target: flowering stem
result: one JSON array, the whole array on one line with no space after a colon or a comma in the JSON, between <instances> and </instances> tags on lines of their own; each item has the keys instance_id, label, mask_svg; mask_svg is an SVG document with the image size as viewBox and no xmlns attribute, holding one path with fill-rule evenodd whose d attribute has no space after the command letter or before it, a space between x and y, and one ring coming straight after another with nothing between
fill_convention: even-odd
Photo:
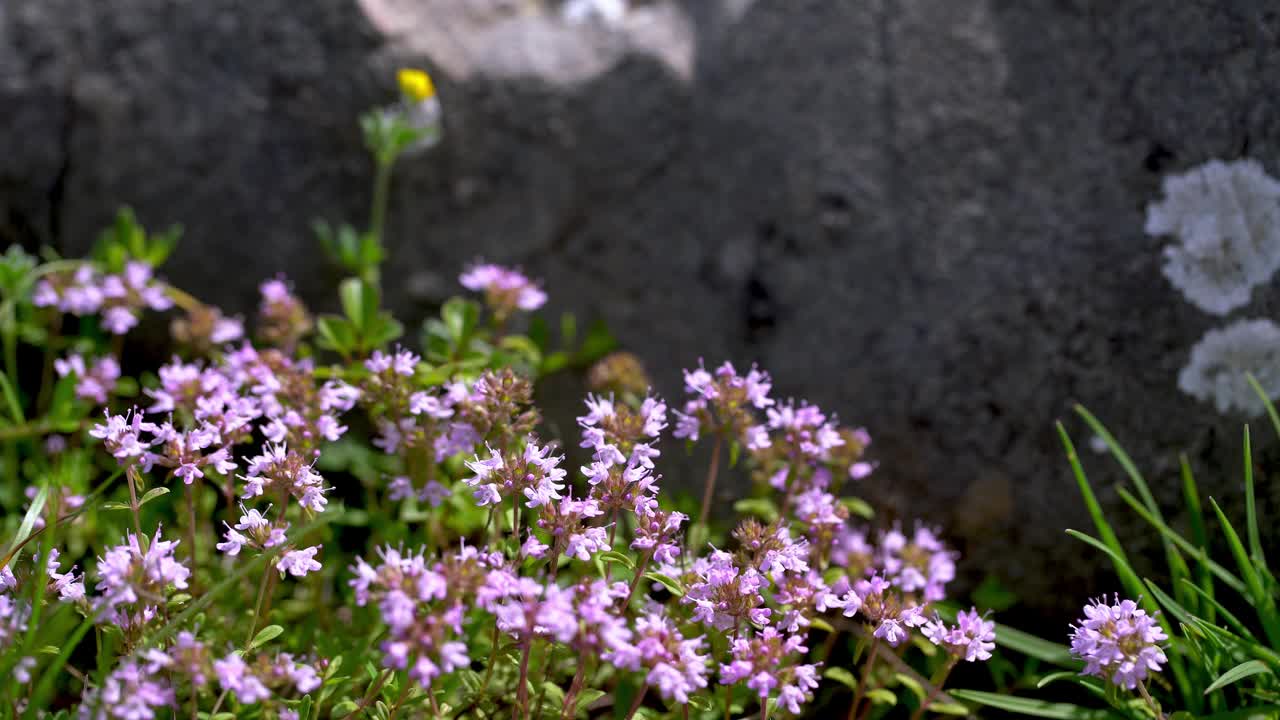
<instances>
[{"instance_id":1,"label":"flowering stem","mask_svg":"<svg viewBox=\"0 0 1280 720\"><path fill-rule=\"evenodd\" d=\"M140 543L144 543L140 522L140 516L138 498L136 488L136 471L134 466L130 465L126 473L130 498L130 505L137 535Z\"/></svg>"},{"instance_id":2,"label":"flowering stem","mask_svg":"<svg viewBox=\"0 0 1280 720\"><path fill-rule=\"evenodd\" d=\"M568 692L565 697L563 710L561 716L562 720L571 720L576 714L576 701L584 680L587 663L585 657L580 657L577 668Z\"/></svg>"},{"instance_id":3,"label":"flowering stem","mask_svg":"<svg viewBox=\"0 0 1280 720\"><path fill-rule=\"evenodd\" d=\"M631 720L637 712L643 701L648 689L648 684L644 684L634 699L626 716L626 720Z\"/></svg>"},{"instance_id":4,"label":"flowering stem","mask_svg":"<svg viewBox=\"0 0 1280 720\"><path fill-rule=\"evenodd\" d=\"M921 705L911 716L911 720L919 720L941 691L949 675L956 665L959 659L957 656L952 656L948 661L946 665L934 684L930 692Z\"/></svg>"},{"instance_id":5,"label":"flowering stem","mask_svg":"<svg viewBox=\"0 0 1280 720\"><path fill-rule=\"evenodd\" d=\"M638 565L632 582L630 586L628 595L623 604L624 608L630 607L630 603L636 589L644 573L652 553L650 550L642 556L640 564Z\"/></svg>"},{"instance_id":6,"label":"flowering stem","mask_svg":"<svg viewBox=\"0 0 1280 720\"><path fill-rule=\"evenodd\" d=\"M718 471L719 460L723 441L723 434L717 433L713 447L711 460L706 478L703 498L698 520L698 525L705 525L707 520L714 491L714 487Z\"/></svg>"},{"instance_id":7,"label":"flowering stem","mask_svg":"<svg viewBox=\"0 0 1280 720\"><path fill-rule=\"evenodd\" d=\"M375 158L376 170L371 207L369 234L378 245L382 244L392 170L394 165L395 155L386 156L380 153ZM362 268L362 279L371 284L376 285L379 279L378 266L375 264L368 267Z\"/></svg>"},{"instance_id":8,"label":"flowering stem","mask_svg":"<svg viewBox=\"0 0 1280 720\"><path fill-rule=\"evenodd\" d=\"M254 638L265 598L269 581L272 575L270 566L263 568L263 575L261 580L255 605L255 611L245 643L246 650Z\"/></svg>"},{"instance_id":9,"label":"flowering stem","mask_svg":"<svg viewBox=\"0 0 1280 720\"><path fill-rule=\"evenodd\" d=\"M724 686L724 714L725 720L730 720L731 713L732 685L726 683ZM732 641L730 645L731 654L739 638L740 626L740 621L735 621L734 631Z\"/></svg>"},{"instance_id":10,"label":"flowering stem","mask_svg":"<svg viewBox=\"0 0 1280 720\"><path fill-rule=\"evenodd\" d=\"M523 650L520 665L520 675L517 690L517 698L521 711L521 715L527 719L529 715L528 688L528 669L532 645L532 638L527 638L523 644Z\"/></svg>"},{"instance_id":11,"label":"flowering stem","mask_svg":"<svg viewBox=\"0 0 1280 720\"><path fill-rule=\"evenodd\" d=\"M1138 683L1139 692L1153 712L1157 720L1164 720L1164 716L1158 704L1149 693L1144 682L1140 680Z\"/></svg>"},{"instance_id":12,"label":"flowering stem","mask_svg":"<svg viewBox=\"0 0 1280 720\"><path fill-rule=\"evenodd\" d=\"M196 552L196 526L197 522L196 503L196 492L198 480L194 480L187 488L188 523L187 534L187 538L192 566L195 567L197 563Z\"/></svg>"},{"instance_id":13,"label":"flowering stem","mask_svg":"<svg viewBox=\"0 0 1280 720\"><path fill-rule=\"evenodd\" d=\"M498 640L499 638L499 630L496 621L495 622L492 637L492 647L483 682L478 696L482 696L487 692L492 674L493 668L496 663L496 659L499 646Z\"/></svg>"},{"instance_id":14,"label":"flowering stem","mask_svg":"<svg viewBox=\"0 0 1280 720\"><path fill-rule=\"evenodd\" d=\"M406 672L405 682L392 707L388 720L394 720L398 715L407 696L413 684L411 679Z\"/></svg>"},{"instance_id":15,"label":"flowering stem","mask_svg":"<svg viewBox=\"0 0 1280 720\"><path fill-rule=\"evenodd\" d=\"M853 700L851 704L848 716L851 720L855 717L855 712L862 700L871 671L876 661L879 649L879 638L873 638L870 647L866 664L857 686Z\"/></svg>"}]
</instances>

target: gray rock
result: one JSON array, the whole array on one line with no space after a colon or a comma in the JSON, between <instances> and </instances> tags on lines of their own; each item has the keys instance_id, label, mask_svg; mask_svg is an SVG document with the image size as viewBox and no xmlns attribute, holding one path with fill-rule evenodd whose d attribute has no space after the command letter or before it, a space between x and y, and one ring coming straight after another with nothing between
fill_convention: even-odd
<instances>
[{"instance_id":1,"label":"gray rock","mask_svg":"<svg viewBox=\"0 0 1280 720\"><path fill-rule=\"evenodd\" d=\"M1062 417L1082 447L1089 438L1070 411L1077 400L1095 410L1128 445L1170 514L1178 519L1177 451L1188 450L1207 491L1238 508L1238 424L1177 393L1175 377L1193 343L1214 322L1177 296L1159 272L1159 241L1142 235L1142 213L1164 172L1246 154L1279 171L1280 107L1270 86L1280 74L1280 15L1260 2L913 0L692 0L639 3L621 27L569 26L547 4L530 0L340 0L231 2L13 0L0 6L0 238L83 252L120 202L133 205L147 224L184 223L187 238L165 272L172 280L232 309L248 311L259 279L285 270L308 297L329 304L337 276L316 253L309 220L364 220L369 170L354 118L390 96L394 66L417 62L437 71L448 135L441 147L399 166L388 233L395 264L386 277L390 299L412 320L443 298L459 265L477 257L521 264L547 281L553 307L600 316L655 369L667 397L678 395L678 366L727 357L772 369L779 393L809 398L872 431L881 469L864 487L892 519L939 523L961 544L970 580L994 572L1038 611L1061 611L1113 583L1086 585L1103 565L1061 529L1089 526L1051 424ZM1085 451L1105 503L1119 514L1114 463ZM1278 294L1261 291L1241 316L1272 315ZM1154 540L1130 520L1120 530L1139 549L1153 550ZM691 469L667 472L671 482L700 483ZM1275 444L1257 427L1264 453Z\"/></svg>"}]
</instances>

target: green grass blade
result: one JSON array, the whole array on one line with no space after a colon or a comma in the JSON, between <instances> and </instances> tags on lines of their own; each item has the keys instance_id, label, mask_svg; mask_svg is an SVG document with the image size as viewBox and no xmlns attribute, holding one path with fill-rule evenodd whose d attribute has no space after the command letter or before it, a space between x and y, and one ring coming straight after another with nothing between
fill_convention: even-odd
<instances>
[{"instance_id":1,"label":"green grass blade","mask_svg":"<svg viewBox=\"0 0 1280 720\"><path fill-rule=\"evenodd\" d=\"M0 392L2 392L14 423L20 425L26 421L19 397L7 375L0 372Z\"/></svg>"},{"instance_id":2,"label":"green grass blade","mask_svg":"<svg viewBox=\"0 0 1280 720\"><path fill-rule=\"evenodd\" d=\"M966 690L954 690L948 692L956 698L1017 714L1060 720L1108 720L1124 717L1106 709L1087 708L1065 703L1055 703L1029 698L986 692Z\"/></svg>"},{"instance_id":3,"label":"green grass blade","mask_svg":"<svg viewBox=\"0 0 1280 720\"><path fill-rule=\"evenodd\" d=\"M1251 707L1217 713L1197 718L1197 720L1271 720L1277 717L1277 713L1280 713L1280 705L1271 704Z\"/></svg>"},{"instance_id":4,"label":"green grass blade","mask_svg":"<svg viewBox=\"0 0 1280 720\"><path fill-rule=\"evenodd\" d=\"M1133 484L1147 509L1156 518L1163 522L1163 515L1145 479L1131 458L1101 421L1081 405L1077 404L1074 409L1096 435L1101 438ZM1175 545L1166 538L1162 538L1162 543L1176 592L1181 602L1189 602L1193 599L1186 595L1178 581L1184 577L1190 577L1190 570Z\"/></svg>"},{"instance_id":5,"label":"green grass blade","mask_svg":"<svg viewBox=\"0 0 1280 720\"><path fill-rule=\"evenodd\" d=\"M1210 503L1214 510L1222 527L1229 546L1248 589L1248 596L1258 615L1269 643L1273 647L1280 647L1280 616L1277 615L1275 601L1263 583L1234 528L1214 499L1210 496Z\"/></svg>"},{"instance_id":6,"label":"green grass blade","mask_svg":"<svg viewBox=\"0 0 1280 720\"><path fill-rule=\"evenodd\" d=\"M1224 567L1209 558L1206 552L1196 547L1165 524L1151 516L1133 496L1124 489L1119 489L1118 494L1138 514L1200 563L1224 584L1243 595L1247 595L1246 583Z\"/></svg>"},{"instance_id":7,"label":"green grass blade","mask_svg":"<svg viewBox=\"0 0 1280 720\"><path fill-rule=\"evenodd\" d=\"M1240 636L1248 641L1256 642L1257 639L1249 628L1212 596L1207 594L1203 589L1188 581L1182 581L1190 588L1192 592L1197 593L1204 602L1215 610L1217 614L1220 614L1235 631ZM1204 617L1204 613L1200 613L1200 617Z\"/></svg>"},{"instance_id":8,"label":"green grass blade","mask_svg":"<svg viewBox=\"0 0 1280 720\"><path fill-rule=\"evenodd\" d=\"M1278 437L1280 437L1280 413L1278 413L1273 403L1252 373L1246 373L1246 378L1249 383L1262 402L1270 419L1272 425L1276 432Z\"/></svg>"},{"instance_id":9,"label":"green grass blade","mask_svg":"<svg viewBox=\"0 0 1280 720\"><path fill-rule=\"evenodd\" d=\"M1250 660L1235 666L1222 674L1204 691L1206 695L1245 678L1263 673L1274 674L1270 668L1259 660Z\"/></svg>"},{"instance_id":10,"label":"green grass blade","mask_svg":"<svg viewBox=\"0 0 1280 720\"><path fill-rule=\"evenodd\" d=\"M83 620L66 640L62 642L59 654L55 659L45 670L37 682L30 708L33 713L36 709L46 707L46 703L54 689L54 685L62 669L68 662L72 653L86 634L93 626L93 615L86 616Z\"/></svg>"},{"instance_id":11,"label":"green grass blade","mask_svg":"<svg viewBox=\"0 0 1280 720\"><path fill-rule=\"evenodd\" d=\"M1191 526L1192 540L1203 557L1208 551L1208 537L1197 485L1185 453L1179 456L1180 470L1183 486L1184 504L1187 510ZM1196 564L1195 573L1202 601L1199 605L1200 615L1213 623L1215 610L1219 604L1213 601L1214 595L1213 577L1204 562Z\"/></svg>"},{"instance_id":12,"label":"green grass blade","mask_svg":"<svg viewBox=\"0 0 1280 720\"><path fill-rule=\"evenodd\" d=\"M1243 438L1244 456L1244 476L1246 495L1246 511L1247 531L1250 553L1256 567L1266 571L1267 567L1261 543L1258 522L1254 482L1250 433L1248 425L1245 425Z\"/></svg>"},{"instance_id":13,"label":"green grass blade","mask_svg":"<svg viewBox=\"0 0 1280 720\"><path fill-rule=\"evenodd\" d=\"M1063 425L1059 421L1057 429L1067 454L1069 462L1085 504L1103 544L1108 548L1108 553L1115 560L1117 574L1126 591L1134 597L1142 595L1142 582L1132 570L1116 535L1106 519L1083 469L1075 448Z\"/></svg>"},{"instance_id":14,"label":"green grass blade","mask_svg":"<svg viewBox=\"0 0 1280 720\"><path fill-rule=\"evenodd\" d=\"M6 553L4 560L0 566L15 564L20 556L22 547L29 538L35 523L43 510L48 498L50 486L46 480L40 487L32 501L21 522L18 530Z\"/></svg>"}]
</instances>

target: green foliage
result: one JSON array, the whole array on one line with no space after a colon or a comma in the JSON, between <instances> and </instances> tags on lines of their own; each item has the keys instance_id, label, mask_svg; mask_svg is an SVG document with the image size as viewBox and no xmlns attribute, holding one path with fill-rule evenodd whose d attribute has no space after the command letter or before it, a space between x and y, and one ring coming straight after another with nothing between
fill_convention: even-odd
<instances>
[{"instance_id":1,"label":"green foliage","mask_svg":"<svg viewBox=\"0 0 1280 720\"><path fill-rule=\"evenodd\" d=\"M1104 425L1083 407L1076 410L1092 432L1101 438L1137 493L1123 486L1116 489L1121 500L1158 535L1164 551L1169 584L1165 587L1139 575L1102 510L1064 426L1057 426L1074 476L1098 536L1069 529L1068 534L1109 557L1124 592L1157 617L1170 639L1164 647L1172 680L1163 705L1185 708L1169 717L1225 718L1232 717L1272 717L1280 694L1276 673L1280 668L1280 615L1275 600L1278 586L1266 562L1262 529L1256 506L1252 439L1247 426L1242 437L1245 532L1243 536L1214 498L1207 499L1219 534L1216 540L1227 547L1233 568L1211 558L1211 535L1198 488L1186 457L1180 459L1180 477L1190 536L1175 530L1167 521L1137 466ZM1052 718L1151 717L1149 704L1109 684L1074 675L1080 666L1063 647L1002 626L997 632L998 645L1067 670L1048 672L1037 682L1038 688L1063 679L1076 682L1110 707L1102 709L980 692L954 691L955 696L1018 714ZM1280 436L1280 415L1252 378L1276 430ZM1246 620L1229 610L1226 605L1250 607L1254 617Z\"/></svg>"}]
</instances>

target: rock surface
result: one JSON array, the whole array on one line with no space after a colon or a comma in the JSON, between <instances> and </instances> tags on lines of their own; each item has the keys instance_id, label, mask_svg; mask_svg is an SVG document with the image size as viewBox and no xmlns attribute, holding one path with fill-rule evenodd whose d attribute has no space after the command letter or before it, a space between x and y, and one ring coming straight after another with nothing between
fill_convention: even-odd
<instances>
[{"instance_id":1,"label":"rock surface","mask_svg":"<svg viewBox=\"0 0 1280 720\"><path fill-rule=\"evenodd\" d=\"M1159 241L1142 235L1143 212L1165 172L1245 154L1280 172L1280 106L1272 87L1280 72L1280 13L1261 2L1173 3L1156 0L873 0L665 0L638 4L619 27L570 26L536 0L282 0L177 2L173 0L12 0L0 5L0 242L46 243L81 253L120 203L131 204L147 224L183 223L187 238L165 272L174 282L234 309L248 309L260 278L286 269L306 296L327 302L336 278L315 250L311 218L360 221L366 211L368 170L354 118L391 95L392 68L422 63L436 71L446 112L447 142L399 168L388 228L395 269L386 279L392 299L406 314L420 316L451 291L458 267L477 256L520 264L545 279L556 310L595 311L656 370L667 397L678 395L678 365L728 357L770 368L779 393L807 397L872 430L882 468L865 487L896 518L926 517L960 540L971 573L990 570L1042 612L1075 605L1100 564L1061 530L1088 525L1051 423L1062 417L1082 446L1089 437L1070 415L1072 402L1083 402L1113 427L1138 460L1170 513L1177 517L1176 452L1187 449L1207 491L1238 508L1238 419L1224 419L1176 392L1176 375L1192 345L1215 321L1180 298L1159 273ZM1114 463L1085 451L1084 460L1116 511ZM1263 317L1275 310L1277 294L1268 289L1238 316ZM1130 521L1125 536L1150 544Z\"/></svg>"}]
</instances>

